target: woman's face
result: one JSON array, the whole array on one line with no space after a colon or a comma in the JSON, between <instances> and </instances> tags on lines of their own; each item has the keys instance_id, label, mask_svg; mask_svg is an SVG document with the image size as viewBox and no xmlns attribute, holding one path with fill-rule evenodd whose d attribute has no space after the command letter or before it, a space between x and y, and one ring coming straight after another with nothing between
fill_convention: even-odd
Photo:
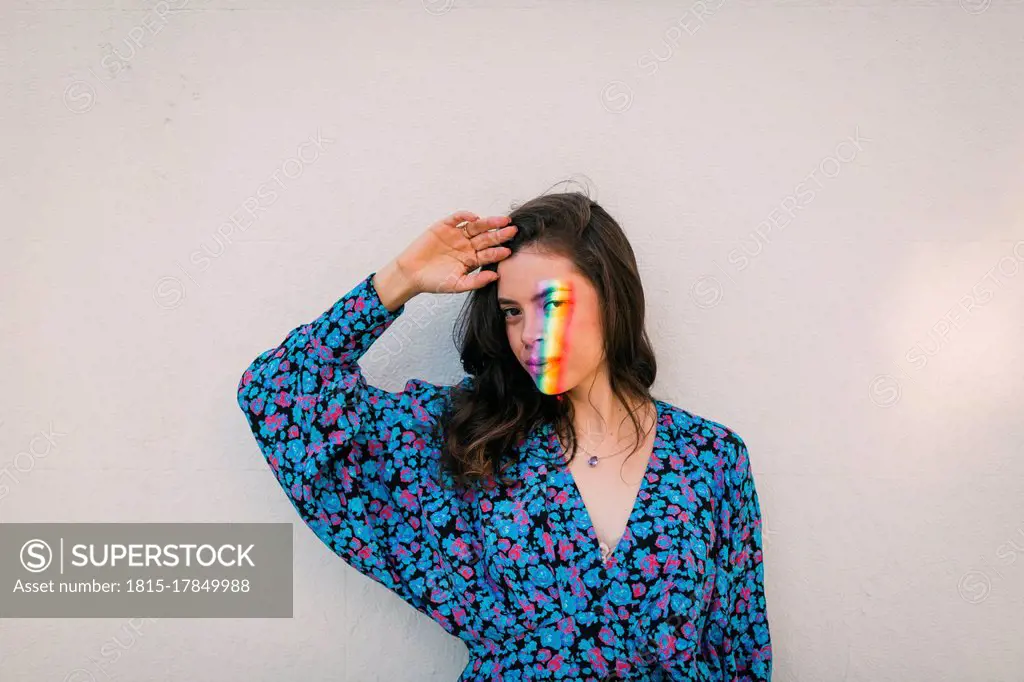
<instances>
[{"instance_id":1,"label":"woman's face","mask_svg":"<svg viewBox=\"0 0 1024 682\"><path fill-rule=\"evenodd\" d=\"M563 393L593 376L603 362L603 338L597 291L568 258L559 255L547 254L527 248L498 262L497 295L501 313L504 318L510 347L539 390L547 394Z\"/></svg>"}]
</instances>

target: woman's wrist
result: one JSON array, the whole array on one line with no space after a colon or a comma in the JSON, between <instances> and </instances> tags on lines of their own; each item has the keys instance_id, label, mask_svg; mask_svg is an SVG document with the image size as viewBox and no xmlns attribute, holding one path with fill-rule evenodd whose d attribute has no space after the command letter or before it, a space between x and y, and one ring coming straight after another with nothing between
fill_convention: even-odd
<instances>
[{"instance_id":1,"label":"woman's wrist","mask_svg":"<svg viewBox=\"0 0 1024 682\"><path fill-rule=\"evenodd\" d=\"M390 312L394 312L418 293L415 288L399 267L397 262L393 260L376 272L371 282L385 308Z\"/></svg>"}]
</instances>

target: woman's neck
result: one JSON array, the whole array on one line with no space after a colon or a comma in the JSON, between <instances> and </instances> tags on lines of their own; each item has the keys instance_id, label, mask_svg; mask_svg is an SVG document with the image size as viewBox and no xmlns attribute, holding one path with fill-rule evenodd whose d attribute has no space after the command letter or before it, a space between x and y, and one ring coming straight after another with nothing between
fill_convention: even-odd
<instances>
[{"instance_id":1,"label":"woman's neck","mask_svg":"<svg viewBox=\"0 0 1024 682\"><path fill-rule=\"evenodd\" d=\"M635 438L636 433L630 418L630 412L634 412L644 431L653 417L648 402L642 399L632 398L625 404L613 393L607 380L602 381L603 375L598 375L593 381L581 383L566 393L567 397L572 403L574 414L574 426L577 436L583 447L605 445L613 448Z\"/></svg>"}]
</instances>

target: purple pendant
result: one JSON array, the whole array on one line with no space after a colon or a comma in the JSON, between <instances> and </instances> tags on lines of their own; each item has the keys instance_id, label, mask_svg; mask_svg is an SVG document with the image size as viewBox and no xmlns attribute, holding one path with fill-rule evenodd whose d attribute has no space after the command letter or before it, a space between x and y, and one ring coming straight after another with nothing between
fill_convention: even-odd
<instances>
[{"instance_id":1,"label":"purple pendant","mask_svg":"<svg viewBox=\"0 0 1024 682\"><path fill-rule=\"evenodd\" d=\"M594 467L598 464L599 460L597 456L591 456L588 460L588 462L589 466Z\"/></svg>"}]
</instances>

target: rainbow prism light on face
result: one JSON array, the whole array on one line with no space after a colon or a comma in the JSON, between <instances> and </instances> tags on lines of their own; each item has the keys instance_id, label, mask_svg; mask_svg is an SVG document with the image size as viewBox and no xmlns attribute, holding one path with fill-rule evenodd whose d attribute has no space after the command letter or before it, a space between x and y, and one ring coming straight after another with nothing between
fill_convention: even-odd
<instances>
[{"instance_id":1,"label":"rainbow prism light on face","mask_svg":"<svg viewBox=\"0 0 1024 682\"><path fill-rule=\"evenodd\" d=\"M541 337L532 354L531 361L545 363L534 371L534 379L541 391L550 395L564 392L564 380L563 363L571 345L568 330L575 302L575 292L571 281L562 279L548 279L538 282L538 292L543 295L538 301L543 317L543 329Z\"/></svg>"}]
</instances>

